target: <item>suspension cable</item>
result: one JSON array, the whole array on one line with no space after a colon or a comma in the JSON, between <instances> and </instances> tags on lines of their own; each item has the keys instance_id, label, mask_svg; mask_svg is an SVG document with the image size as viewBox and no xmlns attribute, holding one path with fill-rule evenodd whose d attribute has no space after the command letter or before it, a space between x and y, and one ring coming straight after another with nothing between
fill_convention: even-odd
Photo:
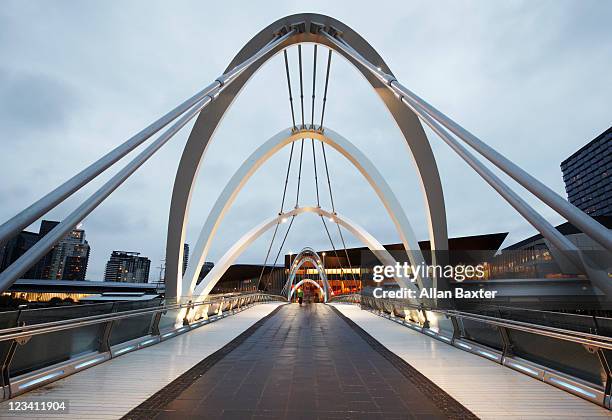
<instances>
[{"instance_id":1,"label":"suspension cable","mask_svg":"<svg viewBox=\"0 0 612 420\"><path fill-rule=\"evenodd\" d=\"M282 197L281 206L278 214L282 214L283 212L287 189L290 171L292 159L294 148L294 142L292 142L290 152L289 163L287 168L285 181L283 193Z\"/></svg>"},{"instance_id":2,"label":"suspension cable","mask_svg":"<svg viewBox=\"0 0 612 420\"><path fill-rule=\"evenodd\" d=\"M344 275L344 269L340 259L339 255L335 246L333 240L326 224L325 219L321 214L320 217L329 240L333 251L338 261L339 266L340 264L341 275Z\"/></svg>"},{"instance_id":3,"label":"suspension cable","mask_svg":"<svg viewBox=\"0 0 612 420\"><path fill-rule=\"evenodd\" d=\"M293 223L296 216L294 215L293 215L290 222L286 232L280 245L279 250L275 258L273 266L274 265L275 266L282 251L284 245L288 236L288 235Z\"/></svg>"},{"instance_id":4,"label":"suspension cable","mask_svg":"<svg viewBox=\"0 0 612 420\"><path fill-rule=\"evenodd\" d=\"M298 44L298 51L299 71L300 91L301 113L301 128L303 129L305 124L304 111L304 103L303 84L302 61L302 53L301 46L302 45Z\"/></svg>"},{"instance_id":5,"label":"suspension cable","mask_svg":"<svg viewBox=\"0 0 612 420\"><path fill-rule=\"evenodd\" d=\"M314 129L315 102L316 71L317 50L317 46L315 43L314 48L314 65L313 76L312 99L311 126L312 129ZM318 178L316 157L314 140L312 137L311 140L312 152L313 160L314 176L317 205L320 209L320 199L318 183Z\"/></svg>"},{"instance_id":6,"label":"suspension cable","mask_svg":"<svg viewBox=\"0 0 612 420\"><path fill-rule=\"evenodd\" d=\"M301 128L305 128L304 105L303 76L302 54L301 45L298 44L298 56L299 70L300 92L301 116ZM298 208L299 204L299 199L301 180L301 176L303 159L304 139L301 140L300 155L296 195L295 208ZM291 219L290 223L286 231L273 264L276 265L279 257L294 221L295 215ZM289 173L288 169L285 186L285 191L283 194L283 198L285 195ZM288 61L286 61L287 68L286 71L288 74ZM277 223L275 231L278 229L279 223ZM270 249L273 247L271 242ZM293 144L292 142L292 152L293 150ZM273 235L273 241L275 236Z\"/></svg>"},{"instance_id":7,"label":"suspension cable","mask_svg":"<svg viewBox=\"0 0 612 420\"><path fill-rule=\"evenodd\" d=\"M304 139L302 139L301 142L300 156L299 165L298 175L297 188L296 195L295 207L296 209L299 205L299 197L300 191L301 177L302 167L303 155L304 143Z\"/></svg>"},{"instance_id":8,"label":"suspension cable","mask_svg":"<svg viewBox=\"0 0 612 420\"><path fill-rule=\"evenodd\" d=\"M316 195L317 205L320 209L320 199L318 183L317 165L316 158L315 148L314 143L314 139L311 139L312 150L313 160L314 175L315 185Z\"/></svg>"},{"instance_id":9,"label":"suspension cable","mask_svg":"<svg viewBox=\"0 0 612 420\"><path fill-rule=\"evenodd\" d=\"M294 147L294 143L292 143L290 151L289 161L287 167L286 176L279 214L279 215L283 213L284 205L288 183ZM277 234L279 227L280 223L277 223L274 230L270 244L268 248L262 269L258 281L257 285L257 289L258 289L264 274L265 270L267 267L267 262Z\"/></svg>"},{"instance_id":10,"label":"suspension cable","mask_svg":"<svg viewBox=\"0 0 612 420\"><path fill-rule=\"evenodd\" d=\"M313 62L313 77L312 90L311 113L311 129L314 129L314 125L315 103L315 93L316 79L317 57L317 44L314 45Z\"/></svg>"},{"instance_id":11,"label":"suspension cable","mask_svg":"<svg viewBox=\"0 0 612 420\"><path fill-rule=\"evenodd\" d=\"M326 107L330 70L331 66L332 50L329 48L326 71L323 100L319 130L323 130L323 125ZM327 178L330 195L330 199L332 207L332 210L335 214L335 208L331 186L324 144L322 141L321 144L324 158ZM347 257L347 261L349 265L349 269L355 282L355 278L352 267L344 239L339 224L336 223L338 227L341 240ZM341 268L341 272L344 271L329 231L323 217L321 215L321 219L331 243L333 251L338 259L338 262ZM319 198L318 185L316 175L316 165L315 168L315 181L317 188L317 203L320 208ZM314 101L314 86L313 88L313 103ZM313 142L313 157L314 155L314 140ZM314 104L313 106L313 116L314 114ZM312 125L314 129L314 121ZM315 62L315 69L316 67L316 60ZM313 78L313 85L314 83L314 76Z\"/></svg>"},{"instance_id":12,"label":"suspension cable","mask_svg":"<svg viewBox=\"0 0 612 420\"><path fill-rule=\"evenodd\" d=\"M267 268L267 263L273 244L278 231L279 223L277 223L274 230L273 235L268 248L267 251L263 266L259 276L257 285L256 289L258 290L266 268Z\"/></svg>"},{"instance_id":13,"label":"suspension cable","mask_svg":"<svg viewBox=\"0 0 612 420\"><path fill-rule=\"evenodd\" d=\"M340 227L339 223L336 222L336 223L338 230L339 235L341 239L342 244L345 251L345 256L346 254L347 261L352 278L356 288L357 288L357 281L355 275L348 252L342 231Z\"/></svg>"},{"instance_id":14,"label":"suspension cable","mask_svg":"<svg viewBox=\"0 0 612 420\"><path fill-rule=\"evenodd\" d=\"M322 154L323 154L324 162L325 169L327 182L330 199L333 214L336 214L335 207L331 185L329 172L328 165L326 157L325 146L324 142L321 142Z\"/></svg>"},{"instance_id":15,"label":"suspension cable","mask_svg":"<svg viewBox=\"0 0 612 420\"><path fill-rule=\"evenodd\" d=\"M288 59L287 50L283 50L286 73L286 77L287 81L289 96L289 100L291 112L292 122L294 130L296 130L297 129L295 121L294 109L292 93L290 78Z\"/></svg>"},{"instance_id":16,"label":"suspension cable","mask_svg":"<svg viewBox=\"0 0 612 420\"><path fill-rule=\"evenodd\" d=\"M284 57L289 98L293 128L296 129L293 101L290 77L287 52L285 48L284 52ZM295 144L292 141L291 145L290 154L286 174L279 215L283 213L290 172ZM257 289L258 289L266 269L268 260L279 228L280 222L276 224L276 225L269 245L261 272L257 284ZM301 162L302 158L300 158L300 173L301 171ZM298 185L298 195L299 193L299 183ZM274 265L276 264L276 259Z\"/></svg>"},{"instance_id":17,"label":"suspension cable","mask_svg":"<svg viewBox=\"0 0 612 420\"><path fill-rule=\"evenodd\" d=\"M332 54L332 50L330 49L329 49L327 65L326 73L325 86L324 91L323 102L321 116L321 120L319 129L323 129L323 122L325 113L327 97L328 86L330 70Z\"/></svg>"},{"instance_id":18,"label":"suspension cable","mask_svg":"<svg viewBox=\"0 0 612 420\"><path fill-rule=\"evenodd\" d=\"M321 144L324 160L327 181L329 192L330 199L333 213L336 214L334 201L333 199L333 195L330 178L328 166L326 155L324 142L321 142ZM336 222L338 230L345 252L345 253L353 281L357 288L357 283L348 252L346 248L346 244L344 239L340 225Z\"/></svg>"}]
</instances>

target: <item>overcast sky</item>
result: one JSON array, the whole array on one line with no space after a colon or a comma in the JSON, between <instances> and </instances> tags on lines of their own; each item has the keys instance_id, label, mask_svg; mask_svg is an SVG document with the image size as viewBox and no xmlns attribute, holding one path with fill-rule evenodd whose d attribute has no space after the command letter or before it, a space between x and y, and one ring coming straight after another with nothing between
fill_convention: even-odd
<instances>
[{"instance_id":1,"label":"overcast sky","mask_svg":"<svg viewBox=\"0 0 612 420\"><path fill-rule=\"evenodd\" d=\"M331 15L352 27L375 47L401 82L565 197L559 163L612 124L612 38L610 1L405 1L378 3L370 1L272 1L216 2L188 1L1 1L0 8L0 221L7 219L218 77L232 57L254 34L281 16L306 11ZM178 160L191 127L191 123L82 223L92 249L87 278L101 281L105 264L112 250L138 251L152 259L152 267L157 267L164 256L169 202ZM365 80L344 60L335 55L331 71L326 125L350 139L372 159L398 196L420 240L427 239L424 206L409 151L394 122ZM253 78L224 119L204 159L192 204L187 243L194 244L207 214L220 191L245 158L261 143L291 124L282 56L278 54ZM442 177L450 236L510 231L506 246L535 231L437 138L428 132ZM219 230L208 260L217 260L245 231L278 211L289 148L272 158L246 185ZM385 211L362 176L336 152L328 152L337 210L365 227L384 244L400 241ZM329 248L329 243L316 218L308 214L296 219L284 250L298 252L302 247ZM315 204L312 155L305 153L301 205ZM81 191L46 217L60 220L111 174ZM239 262L262 263L271 236L269 232L242 255ZM312 45L304 46L305 92L311 91ZM520 190L553 224L562 219ZM288 51L296 82L296 48ZM319 63L318 98L322 92L322 67ZM361 245L349 235L349 246ZM158 269L152 268L151 279L158 278ZM289 193L294 197L295 172ZM330 208L326 195L322 206Z\"/></svg>"}]
</instances>

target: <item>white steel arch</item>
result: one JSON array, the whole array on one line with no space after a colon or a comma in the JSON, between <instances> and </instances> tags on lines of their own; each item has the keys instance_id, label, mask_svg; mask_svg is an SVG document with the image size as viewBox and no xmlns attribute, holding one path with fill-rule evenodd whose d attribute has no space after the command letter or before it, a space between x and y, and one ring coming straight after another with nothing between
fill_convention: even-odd
<instances>
[{"instance_id":1,"label":"white steel arch","mask_svg":"<svg viewBox=\"0 0 612 420\"><path fill-rule=\"evenodd\" d=\"M291 265L288 279L281 292L281 295L285 290L289 295L298 270L302 267L304 263L308 262L312 264L315 268L324 285L325 301L328 300L330 288L326 273L321 260L317 253L313 250L308 248L301 251L295 258Z\"/></svg>"},{"instance_id":2,"label":"white steel arch","mask_svg":"<svg viewBox=\"0 0 612 420\"><path fill-rule=\"evenodd\" d=\"M288 297L288 301L291 301L291 299L294 293L301 285L305 283L309 283L313 284L323 293L324 297L324 302L327 303L328 299L327 294L321 286L315 281L311 279L303 279L294 286L290 291Z\"/></svg>"},{"instance_id":3,"label":"white steel arch","mask_svg":"<svg viewBox=\"0 0 612 420\"><path fill-rule=\"evenodd\" d=\"M0 274L0 290L6 290L74 227L88 215L195 116L199 114L183 152L175 178L169 218L166 252L166 297L173 298L180 294L184 239L194 182L207 147L223 116L240 91L257 70L274 55L291 45L305 43L314 43L326 46L353 64L380 97L398 125L409 147L419 178L427 212L431 251L448 249L445 208L440 179L434 156L419 119L423 121L513 207L549 241L554 255L554 248L572 263L578 272L583 272L607 294L612 296L612 287L609 281L610 259L612 252L612 235L609 230L414 93L398 82L378 53L358 34L340 21L321 14L302 13L281 18L265 28L249 41L235 57L225 72L210 85L200 91L0 226L1 243L45 214L167 125L174 123L72 212L59 224ZM585 254L460 143L468 146L501 170L607 250L603 268ZM441 263L433 252L432 263Z\"/></svg>"},{"instance_id":4,"label":"white steel arch","mask_svg":"<svg viewBox=\"0 0 612 420\"><path fill-rule=\"evenodd\" d=\"M205 260L217 229L226 213L242 188L248 180L263 163L289 143L306 138L312 138L322 141L332 147L348 159L368 181L385 207L394 224L410 260L414 264L424 263L424 259L414 232L406 215L399 201L382 175L366 155L362 152L349 141L331 129L327 128L322 132L315 130L302 130L294 132L290 129L283 130L258 147L244 162L226 185L213 206L203 226L191 256L184 276L179 276L176 281L181 283L176 286L180 295L189 297L194 290L201 267ZM431 283L429 279L417 277L419 287L430 287Z\"/></svg>"},{"instance_id":5,"label":"white steel arch","mask_svg":"<svg viewBox=\"0 0 612 420\"><path fill-rule=\"evenodd\" d=\"M258 69L277 53L292 45L308 42L326 46L350 62L363 76L383 102L395 121L406 141L420 184L426 211L431 250L448 250L446 213L441 181L433 152L420 122L415 113L400 102L395 94L386 87L386 82L370 72L368 68L352 55L337 47L320 29L331 28L342 33L343 37L360 55L376 65L388 74L393 74L383 59L369 43L349 26L329 16L311 13L301 13L284 17L269 25L248 41L228 66L228 70L245 61L270 43L271 34L284 35L287 30L294 31L290 36L257 57L250 66L241 71L198 116L183 152L176 175L171 199L166 250L166 295L172 298L185 291L177 288L181 287L183 252L191 198L199 169L208 146L222 118L242 89ZM431 254L435 264L436 253Z\"/></svg>"},{"instance_id":6,"label":"white steel arch","mask_svg":"<svg viewBox=\"0 0 612 420\"><path fill-rule=\"evenodd\" d=\"M370 249L380 262L385 265L395 265L396 261L388 251L383 247L381 243L363 228L349 219L336 214L331 213L318 207L299 207L287 212L267 219L249 231L238 240L218 261L210 272L206 275L204 279L195 289L193 296L193 300L197 302L205 299L220 279L225 272L242 253L253 242L269 229L289 218L295 216L305 213L313 213L317 215L325 217L334 222L339 224L350 232ZM416 284L398 276L395 280L401 288L407 288L416 289Z\"/></svg>"}]
</instances>

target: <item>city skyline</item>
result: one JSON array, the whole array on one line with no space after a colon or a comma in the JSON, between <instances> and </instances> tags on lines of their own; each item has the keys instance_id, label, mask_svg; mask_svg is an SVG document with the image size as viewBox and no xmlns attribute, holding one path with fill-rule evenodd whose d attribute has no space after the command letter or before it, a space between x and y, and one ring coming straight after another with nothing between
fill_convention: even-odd
<instances>
[{"instance_id":1,"label":"city skyline","mask_svg":"<svg viewBox=\"0 0 612 420\"><path fill-rule=\"evenodd\" d=\"M0 110L3 138L15 139L3 162L0 176L23 181L0 186L7 203L0 211L6 219L121 141L220 73L236 49L269 20L269 10L214 11L235 20L244 29L238 34L226 33L213 21L213 28L198 28L187 14L172 14L183 30L163 26L166 5L152 3L148 22L140 21L130 4L120 10L98 4L89 9L66 10L61 4L33 9L14 3L3 9L1 36L15 41L2 47L12 60L0 69L4 76L0 89L16 107ZM559 163L611 125L604 106L610 90L605 71L612 55L600 22L606 14L573 2L515 3L494 10L481 1L477 11L462 7L460 23L452 4L442 11L419 4L398 8L388 24L407 41L395 41L366 23L370 16L340 9L340 5L320 7L321 11L341 18L359 31L380 51L398 77L409 82L409 87L450 115L565 197ZM170 193L178 155L188 131L187 127L167 148L165 156L154 159L84 222L93 248L88 278L101 280L105 260L112 249L137 249L156 263L163 258ZM365 149L388 179L414 224L418 239L427 239L423 207L410 156L392 122L363 81L347 63L336 57L331 72L334 83L328 103L328 124ZM227 179L256 145L290 124L283 81L270 82L283 70L281 57L275 57L252 81L220 127L218 138L204 160L214 162L202 170L193 204L195 214L205 214ZM449 214L450 236L510 231L508 243L516 242L534 231L438 141L430 135L440 170ZM215 261L240 233L277 208L283 179L277 168L285 165L287 151L268 163L244 190L220 230L209 259ZM370 189L338 155L331 155L339 208L388 244L398 239ZM307 219L296 226L295 237L303 237L314 248L329 248L325 236L309 234L312 225ZM241 261L262 264L269 237L264 238L247 251ZM137 35L121 16L130 16L146 28L147 37ZM199 36L210 44L210 59L204 60L197 47ZM61 31L57 30L73 13L88 16ZM39 23L31 32L20 33L20 18ZM51 212L50 217L60 219L76 200ZM200 225L189 225L187 242L193 243ZM299 249L291 234L284 252ZM276 15L299 11L293 6L282 6ZM555 225L562 220L546 209L544 213ZM130 40L130 45L116 46L119 35ZM314 197L311 179L303 192ZM357 102L364 105L349 111L344 105ZM272 127L252 137L259 125ZM92 56L90 46L95 46L103 54ZM313 169L308 160L303 171L309 175ZM23 153L35 144L39 153ZM341 193L352 185L359 193ZM34 94L39 101L19 101ZM362 202L372 202L366 211L359 207ZM225 36L217 47L212 37ZM228 158L228 150L237 150L237 157ZM471 188L459 188L457 178ZM395 152L381 154L381 146ZM45 54L40 45L50 43ZM138 58L127 53L138 49ZM544 206L533 200L538 211ZM270 94L262 96L269 83ZM512 25L520 17L521 27ZM122 72L113 70L121 62ZM249 113L250 108L267 110ZM348 247L357 244L349 237Z\"/></svg>"}]
</instances>

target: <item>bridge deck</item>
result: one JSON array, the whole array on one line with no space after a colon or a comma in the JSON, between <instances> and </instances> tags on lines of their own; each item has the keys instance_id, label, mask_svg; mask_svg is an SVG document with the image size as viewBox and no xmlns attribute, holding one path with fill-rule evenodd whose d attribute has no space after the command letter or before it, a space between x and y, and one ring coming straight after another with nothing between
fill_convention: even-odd
<instances>
[{"instance_id":1,"label":"bridge deck","mask_svg":"<svg viewBox=\"0 0 612 420\"><path fill-rule=\"evenodd\" d=\"M474 418L470 411L480 418L594 418L609 417L609 411L548 385L479 357L455 348L350 305L282 305L273 303L260 305L151 347L124 355L19 397L12 401L69 399L69 412L51 418L105 419L130 418L318 418ZM0 404L0 417L36 418L30 414L8 412L8 401ZM357 326L343 319L339 313L354 321ZM280 307L278 312L259 322ZM46 413L37 418L50 418Z\"/></svg>"},{"instance_id":2,"label":"bridge deck","mask_svg":"<svg viewBox=\"0 0 612 420\"><path fill-rule=\"evenodd\" d=\"M9 401L0 404L0 418L49 418L58 419L62 418L95 420L118 419L199 362L228 343L245 330L278 307L280 303L266 303L256 305L235 315L220 320L150 347L126 354L22 395L10 401L39 401L63 399L68 401L69 409L67 413L49 415L44 413L37 415L9 411Z\"/></svg>"},{"instance_id":3,"label":"bridge deck","mask_svg":"<svg viewBox=\"0 0 612 420\"><path fill-rule=\"evenodd\" d=\"M378 316L353 305L338 304L334 306L387 348L399 356L434 382L454 398L482 419L516 418L535 419L557 419L610 418L612 412L559 389L476 355L466 352Z\"/></svg>"},{"instance_id":4,"label":"bridge deck","mask_svg":"<svg viewBox=\"0 0 612 420\"><path fill-rule=\"evenodd\" d=\"M314 419L321 418L426 418L431 419L462 418L477 418L423 376L411 370L407 364L384 349L372 346L361 336L358 328L352 328L332 307L322 304L300 305L294 304L282 307L232 350L218 360L205 360L194 370L178 379L126 416L131 419L233 418L237 419L260 418Z\"/></svg>"}]
</instances>

